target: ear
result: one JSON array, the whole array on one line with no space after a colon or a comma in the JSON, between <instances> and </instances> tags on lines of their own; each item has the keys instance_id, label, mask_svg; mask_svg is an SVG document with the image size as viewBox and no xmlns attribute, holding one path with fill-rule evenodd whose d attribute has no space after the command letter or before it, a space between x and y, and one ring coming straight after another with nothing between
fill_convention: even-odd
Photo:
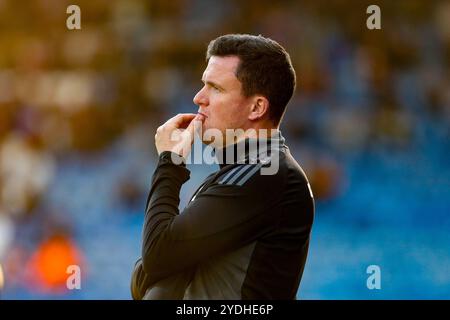
<instances>
[{"instance_id":1,"label":"ear","mask_svg":"<svg viewBox=\"0 0 450 320\"><path fill-rule=\"evenodd\" d=\"M248 117L249 120L257 120L262 118L266 115L268 114L269 108L269 102L267 98L263 96L257 95L252 100L251 108L250 109L250 113Z\"/></svg>"}]
</instances>

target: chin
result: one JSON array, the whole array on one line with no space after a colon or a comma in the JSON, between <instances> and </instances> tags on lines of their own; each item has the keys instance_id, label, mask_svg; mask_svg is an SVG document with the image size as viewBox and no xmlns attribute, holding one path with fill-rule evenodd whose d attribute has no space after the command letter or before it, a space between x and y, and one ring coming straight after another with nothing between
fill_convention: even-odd
<instances>
[{"instance_id":1,"label":"chin","mask_svg":"<svg viewBox=\"0 0 450 320\"><path fill-rule=\"evenodd\" d=\"M210 145L214 147L216 147L215 143L219 142L219 145L224 138L222 130L207 123L204 123L202 127L202 142L205 144ZM207 139L204 139L205 135L205 133L209 130L211 130ZM215 138L218 133L220 136L219 141L215 141L218 140Z\"/></svg>"},{"instance_id":2,"label":"chin","mask_svg":"<svg viewBox=\"0 0 450 320\"><path fill-rule=\"evenodd\" d=\"M203 143L207 145L209 145L213 144L213 142L215 141L208 141L202 140L202 144ZM211 145L213 146L215 145Z\"/></svg>"}]
</instances>

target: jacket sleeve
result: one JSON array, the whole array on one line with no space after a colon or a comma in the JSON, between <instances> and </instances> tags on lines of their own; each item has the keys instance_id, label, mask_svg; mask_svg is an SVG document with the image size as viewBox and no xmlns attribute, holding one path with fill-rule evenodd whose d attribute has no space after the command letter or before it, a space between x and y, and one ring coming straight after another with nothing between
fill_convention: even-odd
<instances>
[{"instance_id":1,"label":"jacket sleeve","mask_svg":"<svg viewBox=\"0 0 450 320\"><path fill-rule=\"evenodd\" d=\"M136 300L141 300L145 294L146 291L149 287L148 277L142 268L142 260L140 257L136 262L132 273L131 284L131 294L133 299Z\"/></svg>"},{"instance_id":2,"label":"jacket sleeve","mask_svg":"<svg viewBox=\"0 0 450 320\"><path fill-rule=\"evenodd\" d=\"M179 273L170 276L157 282L152 285L149 282L149 278L142 268L142 259L140 258L136 263L133 271L131 283L131 295L134 300L179 300L183 299L185 291L193 276L195 270L191 268Z\"/></svg>"},{"instance_id":3,"label":"jacket sleeve","mask_svg":"<svg viewBox=\"0 0 450 320\"><path fill-rule=\"evenodd\" d=\"M275 228L277 223L276 219L277 215L271 214L281 198L283 181L280 175L264 176L251 169L255 174L242 185L234 183L213 184L203 191L179 215L179 194L182 184L189 179L189 171L182 165L176 165L171 162L171 152L163 152L160 156L159 162L154 174L148 199L144 223L142 247L142 264L140 272L144 272L146 276L140 276L146 281L146 285L150 286L169 276L185 270L210 257L237 249L254 241Z\"/></svg>"}]
</instances>

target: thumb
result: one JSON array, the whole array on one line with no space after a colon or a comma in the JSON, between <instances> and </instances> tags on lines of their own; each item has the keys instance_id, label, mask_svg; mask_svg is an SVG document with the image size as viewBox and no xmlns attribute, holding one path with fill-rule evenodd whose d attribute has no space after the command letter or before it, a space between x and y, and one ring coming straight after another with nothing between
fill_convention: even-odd
<instances>
[{"instance_id":1,"label":"thumb","mask_svg":"<svg viewBox=\"0 0 450 320\"><path fill-rule=\"evenodd\" d=\"M188 127L182 132L182 140L180 144L177 146L182 149L181 150L178 154L182 155L183 158L186 158L190 151L192 145L194 141L194 136L195 132L200 130L202 126L201 124L204 119L204 115L197 115L190 123Z\"/></svg>"}]
</instances>

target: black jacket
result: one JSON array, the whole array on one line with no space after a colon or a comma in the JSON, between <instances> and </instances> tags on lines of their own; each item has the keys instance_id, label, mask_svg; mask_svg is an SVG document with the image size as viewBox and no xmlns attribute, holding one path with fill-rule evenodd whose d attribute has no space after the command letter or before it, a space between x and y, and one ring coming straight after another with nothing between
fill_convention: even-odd
<instances>
[{"instance_id":1,"label":"black jacket","mask_svg":"<svg viewBox=\"0 0 450 320\"><path fill-rule=\"evenodd\" d=\"M220 164L220 170L207 177L180 215L178 209L180 188L189 178L190 171L182 164L178 166L172 162L170 151L160 154L159 162L154 174L148 199L143 231L142 256L137 262L132 277L131 290L134 299L142 299L147 292L146 298L153 298L147 289L156 287L163 290L165 285L172 285L179 294L168 298L201 299L295 299L305 265L314 213L314 200L306 175L290 153L280 133L278 135L268 140L269 148L259 147L256 152L251 152L250 139L245 140L245 151L240 153L237 144L225 149L225 156L233 148L235 155L230 163ZM275 174L263 173L274 168L278 169ZM152 296L158 298L158 294Z\"/></svg>"}]
</instances>

